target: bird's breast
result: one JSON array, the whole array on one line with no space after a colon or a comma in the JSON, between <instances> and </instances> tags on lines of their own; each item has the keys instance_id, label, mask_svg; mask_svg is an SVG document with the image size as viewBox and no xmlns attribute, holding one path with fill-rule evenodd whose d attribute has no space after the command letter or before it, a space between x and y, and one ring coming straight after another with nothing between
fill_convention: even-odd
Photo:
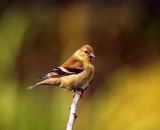
<instances>
[{"instance_id":1,"label":"bird's breast","mask_svg":"<svg viewBox=\"0 0 160 130\"><path fill-rule=\"evenodd\" d=\"M60 87L64 88L68 90L76 89L84 87L82 88L84 89L87 85L88 87L88 85L91 81L93 77L94 73L94 67L92 66L89 66L85 67L83 71L80 73L67 76L61 77L61 82Z\"/></svg>"}]
</instances>

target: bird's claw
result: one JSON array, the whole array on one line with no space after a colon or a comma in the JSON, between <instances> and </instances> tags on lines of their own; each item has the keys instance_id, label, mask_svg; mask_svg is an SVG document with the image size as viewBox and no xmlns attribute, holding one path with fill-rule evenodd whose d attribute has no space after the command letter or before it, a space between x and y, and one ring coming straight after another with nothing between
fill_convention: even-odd
<instances>
[{"instance_id":1,"label":"bird's claw","mask_svg":"<svg viewBox=\"0 0 160 130\"><path fill-rule=\"evenodd\" d=\"M83 91L82 89L74 89L74 93L73 96L74 98L76 94L80 95L82 99Z\"/></svg>"}]
</instances>

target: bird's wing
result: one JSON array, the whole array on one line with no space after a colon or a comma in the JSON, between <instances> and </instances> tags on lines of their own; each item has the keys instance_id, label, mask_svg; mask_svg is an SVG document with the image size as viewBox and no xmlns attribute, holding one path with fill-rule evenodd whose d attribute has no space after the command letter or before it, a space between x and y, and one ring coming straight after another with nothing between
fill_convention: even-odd
<instances>
[{"instance_id":1,"label":"bird's wing","mask_svg":"<svg viewBox=\"0 0 160 130\"><path fill-rule=\"evenodd\" d=\"M62 66L58 67L55 69L54 69L49 73L44 76L41 77L37 80L52 78L57 78L70 75L75 74L81 73L83 70L83 64L79 61L74 60L76 61L72 62L74 61L69 62L65 62Z\"/></svg>"}]
</instances>

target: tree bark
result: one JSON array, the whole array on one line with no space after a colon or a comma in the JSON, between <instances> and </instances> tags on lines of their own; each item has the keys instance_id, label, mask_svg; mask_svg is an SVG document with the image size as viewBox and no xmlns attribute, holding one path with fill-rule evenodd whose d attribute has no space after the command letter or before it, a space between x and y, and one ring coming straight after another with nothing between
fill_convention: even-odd
<instances>
[{"instance_id":1,"label":"tree bark","mask_svg":"<svg viewBox=\"0 0 160 130\"><path fill-rule=\"evenodd\" d=\"M75 93L73 94L74 98L72 103L70 107L70 111L69 120L68 121L66 130L73 130L73 127L76 117L77 119L76 110L79 102L82 97L83 93L84 90L82 89L78 89L80 90L75 90Z\"/></svg>"}]
</instances>

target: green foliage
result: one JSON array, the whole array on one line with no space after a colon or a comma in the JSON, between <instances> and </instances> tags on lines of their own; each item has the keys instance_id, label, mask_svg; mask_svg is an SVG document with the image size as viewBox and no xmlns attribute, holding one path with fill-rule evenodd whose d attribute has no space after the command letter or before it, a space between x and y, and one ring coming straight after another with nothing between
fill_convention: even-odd
<instances>
[{"instance_id":1,"label":"green foliage","mask_svg":"<svg viewBox=\"0 0 160 130\"><path fill-rule=\"evenodd\" d=\"M75 122L74 127L75 130L160 130L160 105L159 101L160 95L160 70L159 51L157 45L159 42L159 32L158 27L160 22L155 18L153 22L149 17L144 5L132 1L132 4L125 4L114 6L110 6L96 5L97 7L84 3L74 4L61 9L58 13L57 8L41 7L35 6L26 8L19 6L12 6L4 11L1 16L0 23L0 75L0 130L64 130L67 124L69 113L69 107L72 101L72 92L67 92L57 87L39 87L32 90L25 89L36 82L34 78L41 74L46 72L60 64L60 61L65 61L79 46L92 42L96 57L94 63L96 71L94 80L89 88L84 92L84 96L80 101L77 112L78 117ZM88 35L90 26L91 37ZM55 66L52 65L53 61Z\"/></svg>"}]
</instances>

